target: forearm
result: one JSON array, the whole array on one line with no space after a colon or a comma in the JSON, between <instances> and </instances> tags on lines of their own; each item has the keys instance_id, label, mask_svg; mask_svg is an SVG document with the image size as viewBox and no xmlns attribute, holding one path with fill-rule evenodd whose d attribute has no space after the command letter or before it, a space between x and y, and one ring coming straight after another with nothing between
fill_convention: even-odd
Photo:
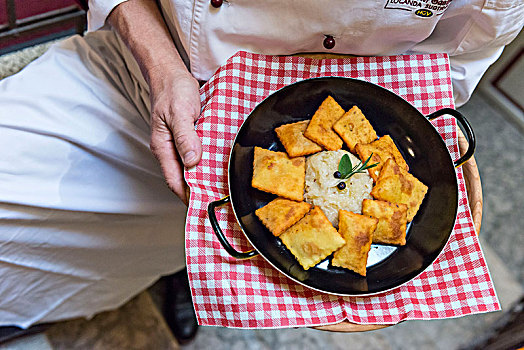
<instances>
[{"instance_id":1,"label":"forearm","mask_svg":"<svg viewBox=\"0 0 524 350\"><path fill-rule=\"evenodd\" d=\"M161 80L167 73L175 75L188 75L189 73L176 48L158 7L155 1L147 0L130 0L119 5L113 10L108 18L108 22L116 31L121 37L128 47L137 61L144 77L149 84L156 84L156 80Z\"/></svg>"}]
</instances>

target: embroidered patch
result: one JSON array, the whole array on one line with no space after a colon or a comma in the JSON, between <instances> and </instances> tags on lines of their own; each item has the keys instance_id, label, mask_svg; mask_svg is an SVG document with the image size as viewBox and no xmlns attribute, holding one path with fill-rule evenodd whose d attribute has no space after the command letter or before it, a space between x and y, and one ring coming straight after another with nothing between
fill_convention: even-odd
<instances>
[{"instance_id":1,"label":"embroidered patch","mask_svg":"<svg viewBox=\"0 0 524 350\"><path fill-rule=\"evenodd\" d=\"M427 18L440 15L446 10L452 0L387 0L384 9L392 9L403 10L413 12L418 16Z\"/></svg>"},{"instance_id":2,"label":"embroidered patch","mask_svg":"<svg viewBox=\"0 0 524 350\"><path fill-rule=\"evenodd\" d=\"M422 17L431 17L433 14L433 12L429 10L425 9L419 9L415 11L415 13L416 15Z\"/></svg>"}]
</instances>

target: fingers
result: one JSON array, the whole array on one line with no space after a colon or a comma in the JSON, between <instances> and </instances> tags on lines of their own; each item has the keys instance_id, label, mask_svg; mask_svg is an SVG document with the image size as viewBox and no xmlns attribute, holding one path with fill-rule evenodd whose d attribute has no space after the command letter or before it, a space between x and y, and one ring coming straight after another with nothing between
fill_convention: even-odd
<instances>
[{"instance_id":1,"label":"fingers","mask_svg":"<svg viewBox=\"0 0 524 350\"><path fill-rule=\"evenodd\" d=\"M200 139L196 133L194 123L200 113L200 99L198 82L189 74L167 79L160 78L157 83L151 82L151 103L152 107L151 124L151 139L150 146L153 153L160 163L165 178L170 189L175 193L186 203L187 197L185 191L186 186L183 176L184 166L188 168L198 164L202 155L202 147Z\"/></svg>"},{"instance_id":2,"label":"fingers","mask_svg":"<svg viewBox=\"0 0 524 350\"><path fill-rule=\"evenodd\" d=\"M179 113L173 118L168 119L167 122L169 129L171 130L176 149L182 160L185 167L191 167L197 165L201 158L202 152L202 148L201 141L196 132L194 126L194 122L195 116L191 113Z\"/></svg>"},{"instance_id":3,"label":"fingers","mask_svg":"<svg viewBox=\"0 0 524 350\"><path fill-rule=\"evenodd\" d=\"M150 147L153 154L159 162L162 170L163 175L169 188L187 205L188 203L188 198L186 192L186 185L183 174L183 167L175 147L173 138L171 132L161 120L157 118L153 118L151 127L152 129Z\"/></svg>"}]
</instances>

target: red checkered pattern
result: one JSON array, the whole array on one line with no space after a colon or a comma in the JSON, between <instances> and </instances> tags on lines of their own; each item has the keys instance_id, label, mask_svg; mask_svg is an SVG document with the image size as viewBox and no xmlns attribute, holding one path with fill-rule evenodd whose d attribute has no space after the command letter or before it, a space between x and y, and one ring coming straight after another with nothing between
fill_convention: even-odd
<instances>
[{"instance_id":1,"label":"red checkered pattern","mask_svg":"<svg viewBox=\"0 0 524 350\"><path fill-rule=\"evenodd\" d=\"M203 111L197 126L197 131L202 140L204 149L202 160L197 167L186 171L185 175L192 192L186 226L186 250L188 271L197 318L201 325L208 325L249 328L274 328L321 325L335 323L345 320L365 324L389 324L408 319L431 319L462 316L467 314L500 310L500 306L476 235L468 206L462 169L457 170L460 195L457 221L448 244L432 266L415 279L391 291L368 297L339 297L315 291L296 283L277 271L260 256L249 260L237 260L229 256L216 239L207 216L207 204L228 195L227 174L229 153L236 133L244 120L257 104L271 93L291 83L308 78L326 76L342 76L365 80L382 86L400 95L426 115L442 107L453 107L452 93L448 57L443 54L315 60L297 57L278 57L239 52L227 61L201 89ZM237 250L245 251L251 248L236 222L230 205L217 209L217 218L226 236ZM444 139L454 160L459 158L455 120L447 116L432 122Z\"/></svg>"}]
</instances>

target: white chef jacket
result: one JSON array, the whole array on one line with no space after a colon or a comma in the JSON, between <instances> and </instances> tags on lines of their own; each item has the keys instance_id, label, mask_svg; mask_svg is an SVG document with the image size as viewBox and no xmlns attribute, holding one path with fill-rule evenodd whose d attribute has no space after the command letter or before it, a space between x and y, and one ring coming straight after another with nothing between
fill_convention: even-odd
<instances>
[{"instance_id":1,"label":"white chef jacket","mask_svg":"<svg viewBox=\"0 0 524 350\"><path fill-rule=\"evenodd\" d=\"M185 208L164 183L160 169L149 149L149 91L135 60L112 30L101 30L109 13L122 0L91 0L88 15L89 33L83 37L75 36L57 44L19 73L0 82L0 281L0 324L27 327L33 324L83 316L87 317L119 306L165 274L178 270L184 266L184 228ZM181 55L197 79L207 80L219 66L240 49L267 54L289 54L301 52L330 52L360 55L387 55L403 53L446 52L450 55L455 96L459 104L467 100L481 75L522 27L524 4L516 0L388 0L366 1L340 0L296 0L278 1L228 0L219 8L211 7L208 1L160 0L161 9ZM335 38L335 47L330 51L322 43L327 34Z\"/></svg>"},{"instance_id":2,"label":"white chef jacket","mask_svg":"<svg viewBox=\"0 0 524 350\"><path fill-rule=\"evenodd\" d=\"M456 106L466 102L485 71L499 56L504 48L522 29L524 22L524 2L520 0L379 0L372 1L340 0L266 0L262 1L244 0L227 0L218 8L211 7L210 0L160 0L160 5L169 29L182 56L188 63L192 73L198 80L208 80L220 65L240 49L257 53L284 55L305 52L327 52L369 56L378 56L399 54L444 52L450 55L451 71ZM92 31L102 27L110 11L118 4L126 0L91 0L88 15L88 30ZM335 47L329 51L323 45L324 38L329 35L335 38Z\"/></svg>"}]
</instances>

